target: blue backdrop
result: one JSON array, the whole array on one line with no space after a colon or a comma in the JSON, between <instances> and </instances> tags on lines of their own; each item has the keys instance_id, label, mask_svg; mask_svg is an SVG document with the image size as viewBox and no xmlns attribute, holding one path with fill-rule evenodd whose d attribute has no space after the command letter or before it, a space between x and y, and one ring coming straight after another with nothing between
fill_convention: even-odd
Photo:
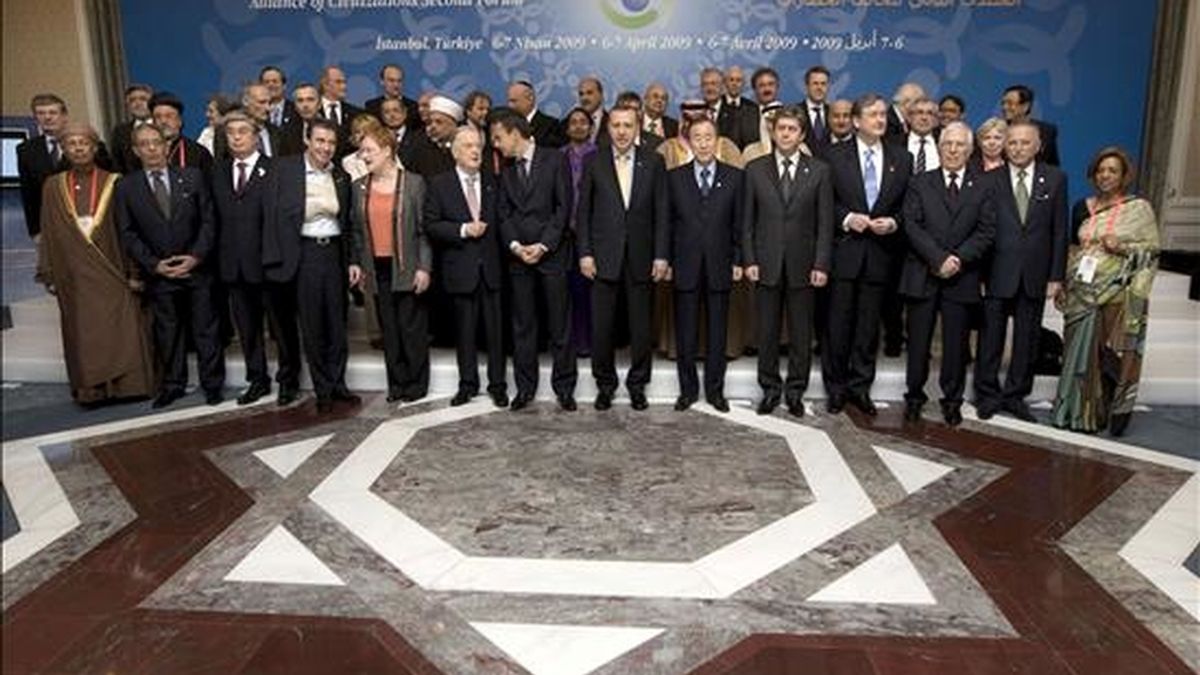
<instances>
[{"instance_id":1,"label":"blue backdrop","mask_svg":"<svg viewBox=\"0 0 1200 675\"><path fill-rule=\"evenodd\" d=\"M184 2L121 0L126 52L132 79L176 92L186 101L189 136L203 127L203 100L214 91L234 92L268 64L280 65L289 76L289 85L316 78L322 65L338 64L348 72L350 102L358 103L377 94L377 69L389 61L405 66L407 95L435 89L457 98L478 87L502 102L505 82L523 78L535 83L542 109L557 116L572 105L577 78L594 72L605 82L607 104L623 88L641 92L649 81L662 81L670 90L673 111L681 99L698 95L699 69L708 65L774 66L781 74L783 100L801 99L804 69L819 62L832 70L831 95L849 97L872 90L889 95L905 79L921 83L932 96L955 92L966 99L973 126L997 112L1000 93L1009 83L1027 83L1038 93L1035 115L1060 125L1060 151L1077 195L1081 189L1087 156L1104 144L1117 143L1139 153L1157 0L727 0L191 0Z\"/></svg>"}]
</instances>

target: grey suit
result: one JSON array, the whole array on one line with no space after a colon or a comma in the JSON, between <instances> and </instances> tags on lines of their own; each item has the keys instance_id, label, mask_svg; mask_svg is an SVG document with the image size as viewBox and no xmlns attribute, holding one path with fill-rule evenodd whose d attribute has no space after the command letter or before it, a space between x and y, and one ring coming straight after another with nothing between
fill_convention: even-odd
<instances>
[{"instance_id":1,"label":"grey suit","mask_svg":"<svg viewBox=\"0 0 1200 675\"><path fill-rule=\"evenodd\" d=\"M776 153L755 159L746 167L742 253L745 266L759 266L758 298L759 344L758 380L766 398L777 397L783 388L789 402L797 402L807 388L811 361L811 341L813 317L813 293L809 274L814 270L829 272L832 247L834 202L831 171L823 162L800 155L794 169L794 186L786 201ZM789 331L789 365L786 386L781 380L778 370L781 312L785 306Z\"/></svg>"}]
</instances>

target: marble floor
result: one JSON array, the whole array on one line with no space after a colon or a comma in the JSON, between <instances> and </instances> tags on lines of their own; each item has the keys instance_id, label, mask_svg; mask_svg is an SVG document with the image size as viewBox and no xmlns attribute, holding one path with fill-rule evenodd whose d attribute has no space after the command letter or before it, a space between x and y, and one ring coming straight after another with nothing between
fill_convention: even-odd
<instances>
[{"instance_id":1,"label":"marble floor","mask_svg":"<svg viewBox=\"0 0 1200 675\"><path fill-rule=\"evenodd\" d=\"M1129 439L1077 435L1001 417L949 429L934 417L905 425L898 405L871 419L855 414L829 415L814 404L803 418L758 415L742 404L725 415L702 405L680 414L661 400L642 413L627 407L566 413L543 401L520 413L495 410L485 397L453 409L443 397L396 407L375 396L319 416L310 398L288 407L184 404L161 413L142 402L84 412L67 403L62 385L5 384L3 390L3 673L477 673L549 675L683 673L1065 673L1190 673L1200 668L1200 489L1196 407L1142 411Z\"/></svg>"}]
</instances>

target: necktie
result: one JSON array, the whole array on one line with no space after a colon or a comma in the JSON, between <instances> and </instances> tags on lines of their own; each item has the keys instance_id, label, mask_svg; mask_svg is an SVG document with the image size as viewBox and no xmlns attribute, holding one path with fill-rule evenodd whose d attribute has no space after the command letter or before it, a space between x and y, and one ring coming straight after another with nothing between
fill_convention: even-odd
<instances>
[{"instance_id":1,"label":"necktie","mask_svg":"<svg viewBox=\"0 0 1200 675\"><path fill-rule=\"evenodd\" d=\"M162 170L152 172L154 197L164 217L169 219L171 215L170 197Z\"/></svg>"},{"instance_id":2,"label":"necktie","mask_svg":"<svg viewBox=\"0 0 1200 675\"><path fill-rule=\"evenodd\" d=\"M328 106L328 118L336 124L336 125L341 126L341 124L338 107L337 103L330 103Z\"/></svg>"},{"instance_id":3,"label":"necktie","mask_svg":"<svg viewBox=\"0 0 1200 675\"><path fill-rule=\"evenodd\" d=\"M815 140L824 140L826 132L825 126L823 121L822 108L821 106L814 106L813 110L815 114L815 122L813 128Z\"/></svg>"},{"instance_id":4,"label":"necktie","mask_svg":"<svg viewBox=\"0 0 1200 675\"><path fill-rule=\"evenodd\" d=\"M1026 221L1030 197L1025 181L1028 172L1024 169L1020 169L1017 174L1017 184L1015 194L1019 217L1023 225Z\"/></svg>"},{"instance_id":5,"label":"necktie","mask_svg":"<svg viewBox=\"0 0 1200 675\"><path fill-rule=\"evenodd\" d=\"M790 201L794 185L794 176L792 170L793 161L789 158L785 158L782 163L783 165L783 170L781 178L781 184L783 196L785 202Z\"/></svg>"},{"instance_id":6,"label":"necktie","mask_svg":"<svg viewBox=\"0 0 1200 675\"><path fill-rule=\"evenodd\" d=\"M926 171L926 162L927 164L926 150L927 138L924 136L919 136L919 149L916 158L916 173L922 173Z\"/></svg>"},{"instance_id":7,"label":"necktie","mask_svg":"<svg viewBox=\"0 0 1200 675\"><path fill-rule=\"evenodd\" d=\"M624 206L628 209L630 202L632 179L632 169L629 155L626 154L617 156L617 175Z\"/></svg>"},{"instance_id":8,"label":"necktie","mask_svg":"<svg viewBox=\"0 0 1200 675\"><path fill-rule=\"evenodd\" d=\"M480 203L479 198L476 192L476 187L478 175L468 175L466 178L467 184L466 195L468 205L473 221L478 221L480 217Z\"/></svg>"},{"instance_id":9,"label":"necktie","mask_svg":"<svg viewBox=\"0 0 1200 675\"><path fill-rule=\"evenodd\" d=\"M711 174L711 169L708 167L703 167L700 173L701 181L701 193L703 197L708 197L711 190L711 184L710 180Z\"/></svg>"},{"instance_id":10,"label":"necktie","mask_svg":"<svg viewBox=\"0 0 1200 675\"><path fill-rule=\"evenodd\" d=\"M53 165L57 165L61 160L61 150L56 138L52 137L47 137L47 141L49 145L50 155Z\"/></svg>"},{"instance_id":11,"label":"necktie","mask_svg":"<svg viewBox=\"0 0 1200 675\"><path fill-rule=\"evenodd\" d=\"M867 202L868 210L873 209L878 197L879 191L879 187L876 166L873 159L874 153L874 149L867 149L864 167L864 185Z\"/></svg>"},{"instance_id":12,"label":"necktie","mask_svg":"<svg viewBox=\"0 0 1200 675\"><path fill-rule=\"evenodd\" d=\"M247 181L247 176L246 171L247 165L245 161L237 161L238 174L235 189L235 190L239 195L243 192Z\"/></svg>"},{"instance_id":13,"label":"necktie","mask_svg":"<svg viewBox=\"0 0 1200 675\"><path fill-rule=\"evenodd\" d=\"M957 179L958 176L956 172L951 172L949 175L950 182L948 189L949 196L952 203L956 201L959 195L959 189Z\"/></svg>"},{"instance_id":14,"label":"necktie","mask_svg":"<svg viewBox=\"0 0 1200 675\"><path fill-rule=\"evenodd\" d=\"M270 121L273 126L281 126L282 108L282 104L271 107L270 116Z\"/></svg>"},{"instance_id":15,"label":"necktie","mask_svg":"<svg viewBox=\"0 0 1200 675\"><path fill-rule=\"evenodd\" d=\"M523 188L528 189L529 184L528 167L528 161L525 157L521 157L516 160L518 178Z\"/></svg>"}]
</instances>

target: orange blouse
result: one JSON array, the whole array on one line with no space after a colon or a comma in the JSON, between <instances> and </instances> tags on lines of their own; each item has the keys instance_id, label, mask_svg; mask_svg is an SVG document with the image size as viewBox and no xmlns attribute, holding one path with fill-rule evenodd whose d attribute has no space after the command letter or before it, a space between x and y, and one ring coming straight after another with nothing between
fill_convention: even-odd
<instances>
[{"instance_id":1,"label":"orange blouse","mask_svg":"<svg viewBox=\"0 0 1200 675\"><path fill-rule=\"evenodd\" d=\"M373 255L379 258L391 258L394 254L393 212L396 196L395 192L385 195L368 190L368 209L367 218L371 235Z\"/></svg>"}]
</instances>

